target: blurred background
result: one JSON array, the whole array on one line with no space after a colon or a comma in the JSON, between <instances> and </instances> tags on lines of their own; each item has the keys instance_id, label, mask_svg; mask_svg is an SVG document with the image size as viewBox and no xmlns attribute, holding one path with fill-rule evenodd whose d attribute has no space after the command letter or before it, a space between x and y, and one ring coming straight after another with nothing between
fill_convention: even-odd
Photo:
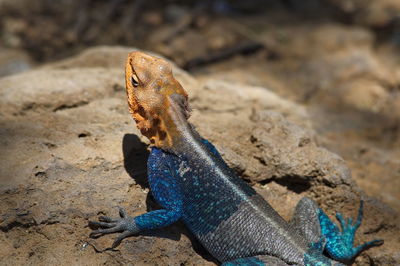
<instances>
[{"instance_id":1,"label":"blurred background","mask_svg":"<svg viewBox=\"0 0 400 266\"><path fill-rule=\"evenodd\" d=\"M0 75L4 76L26 70L50 61L58 60L75 54L88 47L99 45L125 45L156 52L168 58L198 78L214 76L234 83L266 87L283 97L306 106L311 116L321 144L342 156L348 163L358 184L370 194L382 198L393 207L400 211L400 66L400 0L367 1L363 0L293 0L205 1L55 0L0 0Z\"/></svg>"}]
</instances>

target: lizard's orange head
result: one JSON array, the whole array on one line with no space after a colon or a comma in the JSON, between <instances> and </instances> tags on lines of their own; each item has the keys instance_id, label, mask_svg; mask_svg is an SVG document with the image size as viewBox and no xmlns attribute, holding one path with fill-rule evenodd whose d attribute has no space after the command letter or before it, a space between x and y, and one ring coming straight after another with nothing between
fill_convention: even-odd
<instances>
[{"instance_id":1,"label":"lizard's orange head","mask_svg":"<svg viewBox=\"0 0 400 266\"><path fill-rule=\"evenodd\" d=\"M131 113L143 135L149 138L152 144L158 147L167 148L171 146L173 141L173 134L176 134L176 127L169 111L172 103L172 98L179 98L181 108L186 118L188 118L187 93L173 75L171 65L163 59L148 55L142 52L135 51L129 54L126 62L125 71L125 79L129 108Z\"/></svg>"}]
</instances>

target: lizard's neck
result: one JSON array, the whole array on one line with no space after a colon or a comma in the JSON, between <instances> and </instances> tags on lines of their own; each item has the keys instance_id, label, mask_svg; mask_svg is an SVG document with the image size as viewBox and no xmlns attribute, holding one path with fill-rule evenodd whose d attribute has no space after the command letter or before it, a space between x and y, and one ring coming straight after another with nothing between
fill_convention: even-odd
<instances>
[{"instance_id":1,"label":"lizard's neck","mask_svg":"<svg viewBox=\"0 0 400 266\"><path fill-rule=\"evenodd\" d=\"M165 149L177 155L186 154L192 150L194 146L201 145L201 136L188 121L187 109L186 105L182 104L182 99L180 95L170 95L170 105L168 109L168 118L170 121L170 128L167 129L168 133L167 133L171 139L171 144L169 147L165 147Z\"/></svg>"}]
</instances>

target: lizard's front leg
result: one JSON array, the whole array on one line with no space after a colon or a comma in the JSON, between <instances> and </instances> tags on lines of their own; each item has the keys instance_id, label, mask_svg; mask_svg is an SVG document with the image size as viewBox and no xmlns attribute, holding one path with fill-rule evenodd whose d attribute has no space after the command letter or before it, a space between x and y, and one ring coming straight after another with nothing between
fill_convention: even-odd
<instances>
[{"instance_id":1,"label":"lizard's front leg","mask_svg":"<svg viewBox=\"0 0 400 266\"><path fill-rule=\"evenodd\" d=\"M103 216L99 217L100 222L90 221L91 225L103 228L96 230L91 233L91 237L98 237L108 233L122 232L113 243L112 248L115 248L124 238L138 233L144 230L149 230L164 227L169 225L181 218L183 211L182 195L174 175L169 164L168 157L164 156L164 152L158 148L153 148L148 160L148 178L152 193L156 200L164 209L154 211L143 214L139 216L133 217L128 216L124 210L120 208L120 214L121 218L115 219Z\"/></svg>"},{"instance_id":2,"label":"lizard's front leg","mask_svg":"<svg viewBox=\"0 0 400 266\"><path fill-rule=\"evenodd\" d=\"M119 210L120 214L120 218L116 218L116 219L105 216L99 216L99 222L95 221L90 221L89 224L93 226L100 227L101 229L94 230L89 236L95 238L107 234L119 232L122 232L116 239L112 245L112 249L118 246L124 238L134 235L140 232L145 230L149 230L159 228L167 226L175 222L181 217L182 209L180 208L167 210L167 209L158 210L143 214L139 216L133 217L128 216L124 209L120 208Z\"/></svg>"}]
</instances>

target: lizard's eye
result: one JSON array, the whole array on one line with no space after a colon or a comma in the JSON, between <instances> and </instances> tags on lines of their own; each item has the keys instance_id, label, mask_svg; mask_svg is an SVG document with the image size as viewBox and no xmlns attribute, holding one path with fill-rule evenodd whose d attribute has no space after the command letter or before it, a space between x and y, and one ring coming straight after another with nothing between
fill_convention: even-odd
<instances>
[{"instance_id":1,"label":"lizard's eye","mask_svg":"<svg viewBox=\"0 0 400 266\"><path fill-rule=\"evenodd\" d=\"M137 78L136 74L132 74L131 79L132 84L134 87L138 87L139 86L138 77Z\"/></svg>"}]
</instances>

